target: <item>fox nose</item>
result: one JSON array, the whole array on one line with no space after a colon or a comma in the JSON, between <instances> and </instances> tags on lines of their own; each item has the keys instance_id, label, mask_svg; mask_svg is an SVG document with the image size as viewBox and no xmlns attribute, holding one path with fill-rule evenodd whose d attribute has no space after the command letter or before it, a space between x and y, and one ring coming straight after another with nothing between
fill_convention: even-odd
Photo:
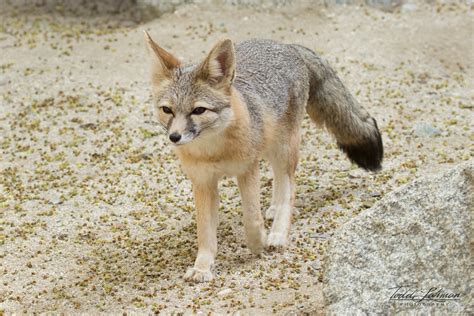
<instances>
[{"instance_id":1,"label":"fox nose","mask_svg":"<svg viewBox=\"0 0 474 316\"><path fill-rule=\"evenodd\" d=\"M173 134L169 135L170 140L174 143L178 142L181 138L181 135L175 132L176 133L171 133Z\"/></svg>"}]
</instances>

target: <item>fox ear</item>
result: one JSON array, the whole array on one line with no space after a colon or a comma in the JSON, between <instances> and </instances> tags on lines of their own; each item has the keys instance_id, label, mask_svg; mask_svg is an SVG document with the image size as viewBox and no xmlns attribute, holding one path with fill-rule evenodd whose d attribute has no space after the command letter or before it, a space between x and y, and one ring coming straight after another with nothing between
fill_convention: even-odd
<instances>
[{"instance_id":1,"label":"fox ear","mask_svg":"<svg viewBox=\"0 0 474 316\"><path fill-rule=\"evenodd\" d=\"M199 77L212 85L225 86L230 86L235 75L235 53L233 44L230 39L225 39L216 44L199 68Z\"/></svg>"},{"instance_id":2,"label":"fox ear","mask_svg":"<svg viewBox=\"0 0 474 316\"><path fill-rule=\"evenodd\" d=\"M156 42L154 42L150 35L145 30L145 40L147 44L149 52L152 56L153 62L152 77L154 82L158 82L165 78L170 78L172 70L180 65L180 61L170 53L165 50L159 46Z\"/></svg>"}]
</instances>

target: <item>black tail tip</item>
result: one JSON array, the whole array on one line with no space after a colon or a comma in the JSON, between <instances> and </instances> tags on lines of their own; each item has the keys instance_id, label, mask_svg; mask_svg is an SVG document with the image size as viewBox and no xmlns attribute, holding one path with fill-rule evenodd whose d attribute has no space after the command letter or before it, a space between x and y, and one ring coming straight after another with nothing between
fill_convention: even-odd
<instances>
[{"instance_id":1,"label":"black tail tip","mask_svg":"<svg viewBox=\"0 0 474 316\"><path fill-rule=\"evenodd\" d=\"M342 144L338 144L342 151L346 153L349 159L360 167L366 170L371 171L379 171L381 168L381 164L383 157L383 145L381 136L376 123L375 119L373 119L375 126L376 131L369 137L360 142L356 144L352 144L346 145Z\"/></svg>"}]
</instances>

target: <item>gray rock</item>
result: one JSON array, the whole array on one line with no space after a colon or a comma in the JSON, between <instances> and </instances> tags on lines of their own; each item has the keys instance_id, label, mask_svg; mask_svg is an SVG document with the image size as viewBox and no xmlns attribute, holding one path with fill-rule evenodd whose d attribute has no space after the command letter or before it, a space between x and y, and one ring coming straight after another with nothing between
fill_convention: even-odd
<instances>
[{"instance_id":1,"label":"gray rock","mask_svg":"<svg viewBox=\"0 0 474 316\"><path fill-rule=\"evenodd\" d=\"M406 13L413 12L417 10L417 5L414 3L406 3L401 6L401 11L402 13Z\"/></svg>"},{"instance_id":2,"label":"gray rock","mask_svg":"<svg viewBox=\"0 0 474 316\"><path fill-rule=\"evenodd\" d=\"M413 128L413 131L416 136L421 137L432 137L441 134L440 130L430 124L425 122L420 122L422 123L416 123Z\"/></svg>"},{"instance_id":3,"label":"gray rock","mask_svg":"<svg viewBox=\"0 0 474 316\"><path fill-rule=\"evenodd\" d=\"M229 288L225 288L227 289L224 289L218 292L217 295L220 296L225 296L233 292L233 290Z\"/></svg>"},{"instance_id":4,"label":"gray rock","mask_svg":"<svg viewBox=\"0 0 474 316\"><path fill-rule=\"evenodd\" d=\"M0 86L5 85L7 84L8 80L6 76L0 75Z\"/></svg>"},{"instance_id":5,"label":"gray rock","mask_svg":"<svg viewBox=\"0 0 474 316\"><path fill-rule=\"evenodd\" d=\"M470 243L472 239L471 214L474 208L474 159L439 175L421 178L389 194L369 209L343 226L329 241L326 261L323 266L323 288L328 314L388 314L411 313L426 315L431 314L448 314L459 313L472 314L472 280L470 266ZM390 300L395 293L399 294L406 293L405 299L411 292L418 300L427 293L451 293L460 299L447 301L443 303L425 299L420 302L409 300Z\"/></svg>"},{"instance_id":6,"label":"gray rock","mask_svg":"<svg viewBox=\"0 0 474 316\"><path fill-rule=\"evenodd\" d=\"M402 0L365 0L365 3L370 6L377 8L384 11L391 12L393 11L402 4Z\"/></svg>"}]
</instances>

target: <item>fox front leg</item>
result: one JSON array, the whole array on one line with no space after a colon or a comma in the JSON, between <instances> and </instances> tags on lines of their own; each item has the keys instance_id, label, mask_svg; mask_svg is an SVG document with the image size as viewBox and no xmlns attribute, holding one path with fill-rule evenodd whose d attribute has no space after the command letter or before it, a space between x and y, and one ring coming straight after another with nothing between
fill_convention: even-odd
<instances>
[{"instance_id":1,"label":"fox front leg","mask_svg":"<svg viewBox=\"0 0 474 316\"><path fill-rule=\"evenodd\" d=\"M196 218L197 224L198 247L198 251L194 266L188 269L184 277L187 281L196 282L206 282L212 280L213 276L210 270L214 262L217 250L217 230L218 218L217 214L218 210L219 200L217 180L214 179L203 182L199 182L193 181L193 189L197 214Z\"/></svg>"},{"instance_id":2,"label":"fox front leg","mask_svg":"<svg viewBox=\"0 0 474 316\"><path fill-rule=\"evenodd\" d=\"M238 184L242 199L243 209L243 221L245 230L247 245L253 254L257 254L261 253L265 246L266 240L266 235L264 225L264 221L260 209L260 195L259 172L258 163L256 163L245 173L237 178Z\"/></svg>"}]
</instances>

